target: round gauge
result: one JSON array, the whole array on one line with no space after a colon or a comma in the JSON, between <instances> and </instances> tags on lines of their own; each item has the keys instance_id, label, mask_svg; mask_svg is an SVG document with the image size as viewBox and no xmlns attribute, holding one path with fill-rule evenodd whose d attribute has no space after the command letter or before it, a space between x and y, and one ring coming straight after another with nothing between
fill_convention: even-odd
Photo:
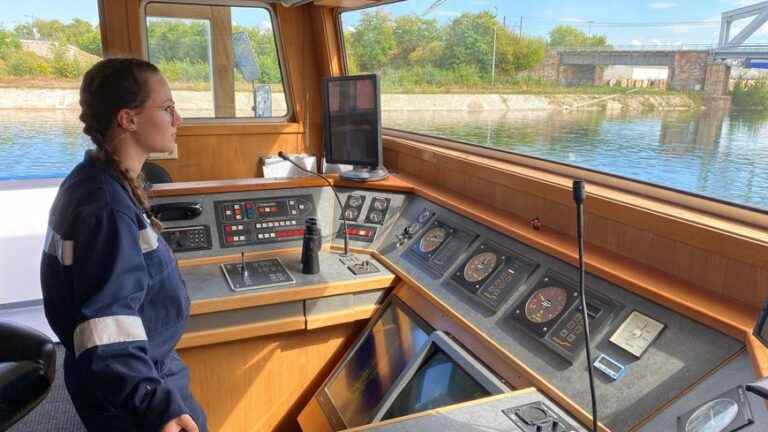
<instances>
[{"instance_id":1,"label":"round gauge","mask_svg":"<svg viewBox=\"0 0 768 432\"><path fill-rule=\"evenodd\" d=\"M349 221L350 220L357 220L359 212L357 209L353 208L349 208L344 211L344 218Z\"/></svg>"},{"instance_id":2,"label":"round gauge","mask_svg":"<svg viewBox=\"0 0 768 432\"><path fill-rule=\"evenodd\" d=\"M525 315L527 319L534 323L540 324L548 322L558 316L563 310L567 304L567 293L565 289L557 286L549 286L540 289L533 293L526 303L525 308Z\"/></svg>"},{"instance_id":3,"label":"round gauge","mask_svg":"<svg viewBox=\"0 0 768 432\"><path fill-rule=\"evenodd\" d=\"M408 234L412 235L419 231L421 227L421 223L415 222L407 226L405 230Z\"/></svg>"},{"instance_id":4,"label":"round gauge","mask_svg":"<svg viewBox=\"0 0 768 432\"><path fill-rule=\"evenodd\" d=\"M356 195L353 195L349 197L348 202L349 206L354 207L356 208L361 206L363 202L362 198L361 197Z\"/></svg>"},{"instance_id":5,"label":"round gauge","mask_svg":"<svg viewBox=\"0 0 768 432\"><path fill-rule=\"evenodd\" d=\"M368 215L368 220L372 223L381 223L383 219L383 213L377 210L373 210L375 211L371 211Z\"/></svg>"},{"instance_id":6,"label":"round gauge","mask_svg":"<svg viewBox=\"0 0 768 432\"><path fill-rule=\"evenodd\" d=\"M473 256L466 264L464 268L463 276L466 281L474 283L486 278L495 267L498 259L497 255L493 252L486 251Z\"/></svg>"},{"instance_id":7,"label":"round gauge","mask_svg":"<svg viewBox=\"0 0 768 432\"><path fill-rule=\"evenodd\" d=\"M424 210L423 212L418 215L417 220L418 222L423 224L424 223L430 218L431 214L428 210Z\"/></svg>"},{"instance_id":8,"label":"round gauge","mask_svg":"<svg viewBox=\"0 0 768 432\"><path fill-rule=\"evenodd\" d=\"M738 405L733 399L717 399L700 407L688 420L685 427L685 432L720 432L724 430L736 419L739 409Z\"/></svg>"},{"instance_id":9,"label":"round gauge","mask_svg":"<svg viewBox=\"0 0 768 432\"><path fill-rule=\"evenodd\" d=\"M381 199L377 199L373 201L373 205L374 209L379 210L383 210L387 207L387 203L386 200Z\"/></svg>"},{"instance_id":10,"label":"round gauge","mask_svg":"<svg viewBox=\"0 0 768 432\"><path fill-rule=\"evenodd\" d=\"M419 248L421 252L428 253L433 251L439 247L447 237L447 229L442 227L434 227L425 233L421 239L419 244Z\"/></svg>"}]
</instances>

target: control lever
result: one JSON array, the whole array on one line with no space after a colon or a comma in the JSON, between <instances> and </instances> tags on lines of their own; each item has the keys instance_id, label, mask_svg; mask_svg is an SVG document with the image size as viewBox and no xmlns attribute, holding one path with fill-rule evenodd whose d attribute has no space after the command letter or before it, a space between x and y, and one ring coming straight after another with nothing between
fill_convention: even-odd
<instances>
[{"instance_id":1,"label":"control lever","mask_svg":"<svg viewBox=\"0 0 768 432\"><path fill-rule=\"evenodd\" d=\"M248 279L248 272L245 260L245 253L243 250L241 253L241 265L240 263L241 277L244 282Z\"/></svg>"}]
</instances>

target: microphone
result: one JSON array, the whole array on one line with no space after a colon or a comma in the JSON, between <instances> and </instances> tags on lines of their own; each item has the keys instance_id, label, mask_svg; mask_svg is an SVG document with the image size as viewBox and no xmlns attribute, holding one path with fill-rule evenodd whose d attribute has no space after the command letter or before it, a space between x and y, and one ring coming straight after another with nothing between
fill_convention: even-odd
<instances>
[{"instance_id":1,"label":"microphone","mask_svg":"<svg viewBox=\"0 0 768 432\"><path fill-rule=\"evenodd\" d=\"M344 252L342 256L349 256L349 246L347 222L344 212L343 205L340 198L333 185L325 176L308 170L302 167L289 158L283 151L278 151L278 157L290 163L302 171L319 177L325 181L331 189L336 198L336 200L339 205L343 223L344 239ZM332 238L331 242L333 242Z\"/></svg>"},{"instance_id":2,"label":"microphone","mask_svg":"<svg viewBox=\"0 0 768 432\"><path fill-rule=\"evenodd\" d=\"M577 215L577 233L579 257L579 285L581 305L585 333L585 343L590 391L592 407L592 432L598 432L597 405L595 390L590 342L590 332L586 301L585 280L584 249L583 216L583 205L586 196L585 191L585 182L580 180L575 180L573 183L573 199L576 205Z\"/></svg>"}]
</instances>

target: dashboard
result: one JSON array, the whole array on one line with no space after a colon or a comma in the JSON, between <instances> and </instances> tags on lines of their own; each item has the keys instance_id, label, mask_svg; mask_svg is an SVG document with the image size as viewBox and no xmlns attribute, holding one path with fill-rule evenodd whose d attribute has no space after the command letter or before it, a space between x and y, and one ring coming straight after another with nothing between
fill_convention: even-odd
<instances>
[{"instance_id":1,"label":"dashboard","mask_svg":"<svg viewBox=\"0 0 768 432\"><path fill-rule=\"evenodd\" d=\"M307 217L317 218L324 243L341 244L345 220L351 246L374 250L557 390L588 412L591 408L587 377L590 366L595 372L600 420L613 431L659 431L762 430L768 419L765 406L752 396L738 392L738 386L756 378L749 364L749 357L740 341L598 277L587 274L586 311L581 308L575 267L423 198L406 193L339 188L343 209L339 209L329 187L226 193L155 198L152 203L197 202L203 211L193 219L165 222L164 237L180 258L199 258L300 246ZM185 276L189 285L204 290L216 273L191 270ZM589 317L594 364L589 365L584 354L583 314ZM734 416L725 429L707 429L719 412Z\"/></svg>"}]
</instances>

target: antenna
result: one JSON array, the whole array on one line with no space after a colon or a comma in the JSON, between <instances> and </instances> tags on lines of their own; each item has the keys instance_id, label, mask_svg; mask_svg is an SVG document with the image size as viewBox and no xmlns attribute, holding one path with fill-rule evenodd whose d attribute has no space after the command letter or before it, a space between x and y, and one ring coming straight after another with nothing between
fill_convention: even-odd
<instances>
[{"instance_id":1,"label":"antenna","mask_svg":"<svg viewBox=\"0 0 768 432\"><path fill-rule=\"evenodd\" d=\"M585 332L585 347L587 359L589 383L592 408L592 432L598 432L597 404L592 366L592 362L590 332L586 301L585 278L584 249L584 239L583 206L586 196L585 189L585 182L581 180L573 180L573 198L576 205L577 217L577 233L579 257L579 285L582 316Z\"/></svg>"}]
</instances>

